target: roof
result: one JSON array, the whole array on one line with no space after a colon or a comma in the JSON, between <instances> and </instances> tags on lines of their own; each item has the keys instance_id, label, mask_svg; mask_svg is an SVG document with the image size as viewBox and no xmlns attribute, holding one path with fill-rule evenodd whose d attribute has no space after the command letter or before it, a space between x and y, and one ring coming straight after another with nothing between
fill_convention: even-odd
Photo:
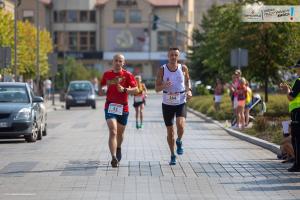
<instances>
[{"instance_id":1,"label":"roof","mask_svg":"<svg viewBox=\"0 0 300 200\"><path fill-rule=\"evenodd\" d=\"M163 7L178 6L182 6L183 2L183 0L147 0L151 5L159 7ZM110 0L96 0L96 6L100 6L103 5L109 1Z\"/></svg>"}]
</instances>

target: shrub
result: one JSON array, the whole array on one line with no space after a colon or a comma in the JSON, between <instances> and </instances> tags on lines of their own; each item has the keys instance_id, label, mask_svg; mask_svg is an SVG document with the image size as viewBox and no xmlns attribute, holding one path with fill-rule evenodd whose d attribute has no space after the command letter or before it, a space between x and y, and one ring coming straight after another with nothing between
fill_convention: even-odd
<instances>
[{"instance_id":1,"label":"shrub","mask_svg":"<svg viewBox=\"0 0 300 200\"><path fill-rule=\"evenodd\" d=\"M201 84L197 86L196 89L197 94L204 95L209 95L210 93L208 89L205 89L207 88L203 85Z\"/></svg>"},{"instance_id":2,"label":"shrub","mask_svg":"<svg viewBox=\"0 0 300 200\"><path fill-rule=\"evenodd\" d=\"M253 128L257 131L261 132L266 130L269 126L268 122L266 118L262 116L257 116L254 123Z\"/></svg>"}]
</instances>

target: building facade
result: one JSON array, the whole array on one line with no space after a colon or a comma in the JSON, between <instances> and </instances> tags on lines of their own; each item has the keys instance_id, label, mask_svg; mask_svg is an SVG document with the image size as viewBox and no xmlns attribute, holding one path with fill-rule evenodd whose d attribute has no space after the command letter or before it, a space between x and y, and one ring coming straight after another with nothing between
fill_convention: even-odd
<instances>
[{"instance_id":1,"label":"building facade","mask_svg":"<svg viewBox=\"0 0 300 200\"><path fill-rule=\"evenodd\" d=\"M59 54L60 58L67 56L72 56L81 61L84 65L96 68L101 71L105 71L111 67L113 55L120 52L125 55L127 69L133 73L142 75L146 79L153 79L159 66L167 61L167 51L169 47L178 46L182 51L181 58L184 62L188 45L192 42L191 37L193 26L193 9L194 7L193 0L171 0L167 1L151 0L88 0L84 1L80 0L52 0L52 20L51 24L55 47ZM156 30L152 30L154 15L159 18Z\"/></svg>"},{"instance_id":2,"label":"building facade","mask_svg":"<svg viewBox=\"0 0 300 200\"><path fill-rule=\"evenodd\" d=\"M51 33L55 50L58 54L60 64L67 57L73 57L86 66L97 69L102 72L110 68L112 64L112 58L115 53L124 53L126 60L126 68L134 74L139 74L145 79L154 79L157 71L160 66L167 62L167 52L170 47L178 46L181 51L181 62L185 62L188 46L192 45L192 34L194 27L198 28L203 15L214 3L219 4L230 2L229 0L135 0L40 0L39 11L39 23L41 28L47 28ZM18 9L18 14L20 19L31 21L35 23L36 0L23 0L21 5ZM155 19L158 19L156 25L154 25Z\"/></svg>"}]
</instances>

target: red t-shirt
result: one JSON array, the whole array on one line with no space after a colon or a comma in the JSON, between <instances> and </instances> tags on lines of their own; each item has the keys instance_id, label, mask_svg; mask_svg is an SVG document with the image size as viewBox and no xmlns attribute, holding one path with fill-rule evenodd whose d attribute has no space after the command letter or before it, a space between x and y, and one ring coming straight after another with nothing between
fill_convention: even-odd
<instances>
[{"instance_id":1,"label":"red t-shirt","mask_svg":"<svg viewBox=\"0 0 300 200\"><path fill-rule=\"evenodd\" d=\"M128 104L128 94L126 93L119 92L117 89L117 85L118 83L122 86L126 88L131 87L136 87L137 84L135 79L133 75L129 72L123 69L120 72L116 73L112 70L106 71L103 75L101 82L101 86L107 85L107 93L106 98L105 109L108 109L109 103L116 103L121 104L125 107L123 107L123 112L127 112L129 111Z\"/></svg>"}]
</instances>

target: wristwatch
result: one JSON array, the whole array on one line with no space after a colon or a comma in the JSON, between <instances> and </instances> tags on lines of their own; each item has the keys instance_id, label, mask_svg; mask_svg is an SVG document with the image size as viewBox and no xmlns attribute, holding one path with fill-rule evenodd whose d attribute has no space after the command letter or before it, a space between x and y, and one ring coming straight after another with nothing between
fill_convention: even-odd
<instances>
[{"instance_id":1,"label":"wristwatch","mask_svg":"<svg viewBox=\"0 0 300 200\"><path fill-rule=\"evenodd\" d=\"M123 93L127 93L127 88L123 88Z\"/></svg>"}]
</instances>

